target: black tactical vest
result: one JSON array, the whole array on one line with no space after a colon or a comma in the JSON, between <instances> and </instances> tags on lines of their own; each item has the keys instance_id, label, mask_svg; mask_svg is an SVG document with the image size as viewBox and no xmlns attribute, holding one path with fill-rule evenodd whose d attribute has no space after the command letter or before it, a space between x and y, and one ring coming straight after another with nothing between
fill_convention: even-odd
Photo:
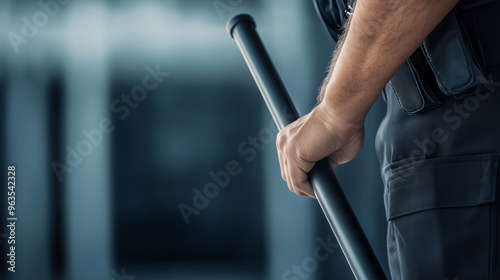
<instances>
[{"instance_id":1,"label":"black tactical vest","mask_svg":"<svg viewBox=\"0 0 500 280\"><path fill-rule=\"evenodd\" d=\"M495 70L488 71L488 67L500 68L500 38L489 34L499 33L495 31L500 27L500 19L499 15L500 5L500 0L462 0L453 9L431 33L414 53L401 67L392 78L389 83L397 97L401 109L409 115L418 114L439 106L445 96L453 96L459 100L469 95L485 89L479 87L492 82L487 73ZM318 12L332 38L336 41L343 31L343 25L353 5L353 0L314 0Z\"/></svg>"}]
</instances>

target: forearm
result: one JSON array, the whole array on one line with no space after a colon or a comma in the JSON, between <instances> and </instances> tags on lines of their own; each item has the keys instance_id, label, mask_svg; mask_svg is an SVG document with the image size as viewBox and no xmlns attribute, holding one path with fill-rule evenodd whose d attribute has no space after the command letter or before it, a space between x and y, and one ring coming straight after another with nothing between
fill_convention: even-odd
<instances>
[{"instance_id":1,"label":"forearm","mask_svg":"<svg viewBox=\"0 0 500 280\"><path fill-rule=\"evenodd\" d=\"M329 70L329 74L323 86L324 98L323 102L330 108L335 116L349 122L362 122L369 110L388 81L402 64L415 50L423 40L451 9L458 0L358 0L345 35L344 41L337 50Z\"/></svg>"},{"instance_id":2,"label":"forearm","mask_svg":"<svg viewBox=\"0 0 500 280\"><path fill-rule=\"evenodd\" d=\"M335 67L336 62L338 58L344 42L346 36L347 36L350 24L350 18L351 17L347 18L344 24L344 31L338 39L337 42L336 47L331 60L328 67L327 75L323 81L321 86L320 91L317 97L317 104L321 103L325 96L327 87L333 73L333 71Z\"/></svg>"}]
</instances>

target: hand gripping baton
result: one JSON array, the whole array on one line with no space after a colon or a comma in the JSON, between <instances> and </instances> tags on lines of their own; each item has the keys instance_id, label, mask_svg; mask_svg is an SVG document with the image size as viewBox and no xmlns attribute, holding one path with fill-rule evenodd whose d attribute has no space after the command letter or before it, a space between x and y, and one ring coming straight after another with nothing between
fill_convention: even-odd
<instances>
[{"instance_id":1,"label":"hand gripping baton","mask_svg":"<svg viewBox=\"0 0 500 280\"><path fill-rule=\"evenodd\" d=\"M315 164L308 177L320 205L357 280L370 280L387 279L342 190L335 176L327 159L323 159ZM228 21L227 28L230 35L235 39L271 114L277 126L280 130L300 117L290 98L255 29L256 25L252 17L244 14L234 17Z\"/></svg>"}]
</instances>

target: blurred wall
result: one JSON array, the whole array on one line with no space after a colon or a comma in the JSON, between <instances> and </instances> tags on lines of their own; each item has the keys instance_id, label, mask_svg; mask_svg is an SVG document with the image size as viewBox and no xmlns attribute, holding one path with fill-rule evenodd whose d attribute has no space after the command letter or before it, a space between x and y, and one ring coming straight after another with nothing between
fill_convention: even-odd
<instances>
[{"instance_id":1,"label":"blurred wall","mask_svg":"<svg viewBox=\"0 0 500 280\"><path fill-rule=\"evenodd\" d=\"M354 279L316 202L290 193L281 178L274 144L276 129L236 45L225 30L225 23L233 14L250 13L255 17L259 31L300 113L305 114L314 106L316 94L334 47L310 1L193 0L189 1L74 0L0 1L0 29L2 33L0 63L0 131L0 159L5 183L8 165L16 165L16 273L7 271L8 229L0 230L0 279ZM366 146L354 161L338 168L337 175L379 258L385 267L385 220L383 212L381 180L373 146L375 133L384 111L384 102L378 102L370 113L366 126ZM7 191L0 191L0 219L7 221ZM326 253L323 261L314 260L314 252L319 247Z\"/></svg>"}]
</instances>

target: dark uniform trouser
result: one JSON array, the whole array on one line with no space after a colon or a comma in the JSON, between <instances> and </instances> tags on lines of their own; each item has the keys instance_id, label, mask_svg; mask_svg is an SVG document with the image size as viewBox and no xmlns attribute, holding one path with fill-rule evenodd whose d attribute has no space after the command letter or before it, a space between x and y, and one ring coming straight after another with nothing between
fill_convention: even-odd
<instances>
[{"instance_id":1,"label":"dark uniform trouser","mask_svg":"<svg viewBox=\"0 0 500 280\"><path fill-rule=\"evenodd\" d=\"M441 106L421 114L410 116L402 111L391 87L387 86L384 93L387 103L387 113L378 130L376 145L385 186L384 198L388 222L387 245L392 279L443 280L475 280L500 279L500 73L500 0L461 0L460 4L477 3L486 5L471 9L466 17L466 25L478 50L478 55L487 66L486 75L491 75L494 83L486 86L486 90L460 101L447 96ZM350 0L315 0L320 15L335 41L340 32Z\"/></svg>"},{"instance_id":2,"label":"dark uniform trouser","mask_svg":"<svg viewBox=\"0 0 500 280\"><path fill-rule=\"evenodd\" d=\"M461 103L450 97L441 107L418 116L408 116L400 109L393 92L387 92L387 114L378 131L376 143L385 185L384 198L388 221L387 244L392 279L454 279L500 279L500 207L498 207L500 191L499 167L500 155L500 86L493 91L470 97ZM500 77L498 72L495 77Z\"/></svg>"},{"instance_id":3,"label":"dark uniform trouser","mask_svg":"<svg viewBox=\"0 0 500 280\"><path fill-rule=\"evenodd\" d=\"M384 93L387 101L387 113L379 129L376 140L377 152L380 160L385 187L384 198L388 223L387 242L390 270L393 279L414 279L425 280L500 279L500 89L500 25L496 25L496 33L488 32L490 44L484 54L487 65L487 74L492 76L494 83L485 86L487 91L469 97L459 102L453 97L447 97L442 106L412 117L401 110L391 87L387 86Z\"/></svg>"}]
</instances>

